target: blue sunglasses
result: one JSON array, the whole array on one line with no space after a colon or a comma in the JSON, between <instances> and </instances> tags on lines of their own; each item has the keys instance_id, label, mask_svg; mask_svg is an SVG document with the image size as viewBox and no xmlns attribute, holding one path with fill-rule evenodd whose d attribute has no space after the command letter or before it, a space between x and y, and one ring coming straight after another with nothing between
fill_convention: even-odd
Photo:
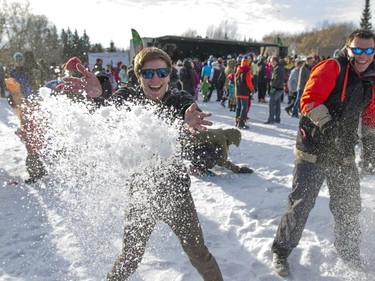
<instances>
[{"instance_id":1,"label":"blue sunglasses","mask_svg":"<svg viewBox=\"0 0 375 281\"><path fill-rule=\"evenodd\" d=\"M374 48L367 48L365 49L357 47L350 47L351 51L356 55L361 55L364 51L366 55L370 55L374 53Z\"/></svg>"},{"instance_id":2,"label":"blue sunglasses","mask_svg":"<svg viewBox=\"0 0 375 281\"><path fill-rule=\"evenodd\" d=\"M141 74L143 78L148 79L152 79L154 75L155 71L159 78L166 78L169 74L169 69L167 68L160 68L156 69L142 69L139 71Z\"/></svg>"}]
</instances>

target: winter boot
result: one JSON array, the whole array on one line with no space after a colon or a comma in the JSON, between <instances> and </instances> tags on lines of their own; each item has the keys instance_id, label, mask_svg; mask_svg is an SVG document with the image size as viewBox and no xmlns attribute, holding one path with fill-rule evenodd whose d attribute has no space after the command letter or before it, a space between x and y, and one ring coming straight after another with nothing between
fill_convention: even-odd
<instances>
[{"instance_id":1,"label":"winter boot","mask_svg":"<svg viewBox=\"0 0 375 281\"><path fill-rule=\"evenodd\" d=\"M244 119L240 118L239 122L237 127L240 129L248 129L249 127L250 126L246 125L246 119Z\"/></svg>"},{"instance_id":2,"label":"winter boot","mask_svg":"<svg viewBox=\"0 0 375 281\"><path fill-rule=\"evenodd\" d=\"M283 276L288 276L290 273L289 265L287 259L288 258L280 258L278 254L274 253L273 254L273 260L272 265L274 270L278 275Z\"/></svg>"},{"instance_id":3,"label":"winter boot","mask_svg":"<svg viewBox=\"0 0 375 281\"><path fill-rule=\"evenodd\" d=\"M235 119L235 127L237 127L238 129L239 125L240 119L241 118L237 117Z\"/></svg>"}]
</instances>

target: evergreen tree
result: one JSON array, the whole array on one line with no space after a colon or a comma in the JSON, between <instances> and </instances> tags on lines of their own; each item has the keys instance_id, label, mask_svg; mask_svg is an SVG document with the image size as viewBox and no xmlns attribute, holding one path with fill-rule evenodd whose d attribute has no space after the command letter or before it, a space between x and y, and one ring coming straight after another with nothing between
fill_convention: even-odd
<instances>
[{"instance_id":1,"label":"evergreen tree","mask_svg":"<svg viewBox=\"0 0 375 281\"><path fill-rule=\"evenodd\" d=\"M80 40L81 40L82 56L82 61L83 63L87 63L88 61L88 55L90 48L90 41L89 37L86 32L86 30L84 30L83 36L82 36Z\"/></svg>"},{"instance_id":2,"label":"evergreen tree","mask_svg":"<svg viewBox=\"0 0 375 281\"><path fill-rule=\"evenodd\" d=\"M362 29L371 30L372 30L372 25L370 21L371 19L370 1L371 0L365 0L365 6L362 15L360 26Z\"/></svg>"},{"instance_id":3,"label":"evergreen tree","mask_svg":"<svg viewBox=\"0 0 375 281\"><path fill-rule=\"evenodd\" d=\"M90 51L90 52L97 53L104 52L105 50L101 44L100 43L96 43L92 45L91 44Z\"/></svg>"}]
</instances>

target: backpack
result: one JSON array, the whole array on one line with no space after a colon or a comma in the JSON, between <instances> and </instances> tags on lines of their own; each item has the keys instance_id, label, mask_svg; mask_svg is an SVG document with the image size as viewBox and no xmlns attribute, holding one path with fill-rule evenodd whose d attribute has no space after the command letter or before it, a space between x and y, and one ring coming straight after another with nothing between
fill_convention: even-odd
<instances>
[{"instance_id":1,"label":"backpack","mask_svg":"<svg viewBox=\"0 0 375 281\"><path fill-rule=\"evenodd\" d=\"M224 86L226 79L226 75L224 69L225 68L222 68L219 75L218 79L218 83L220 86Z\"/></svg>"}]
</instances>

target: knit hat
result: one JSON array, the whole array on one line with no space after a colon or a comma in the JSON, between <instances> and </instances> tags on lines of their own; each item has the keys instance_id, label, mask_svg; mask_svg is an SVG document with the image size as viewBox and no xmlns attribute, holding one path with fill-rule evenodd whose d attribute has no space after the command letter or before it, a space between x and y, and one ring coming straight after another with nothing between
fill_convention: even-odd
<instances>
[{"instance_id":1,"label":"knit hat","mask_svg":"<svg viewBox=\"0 0 375 281\"><path fill-rule=\"evenodd\" d=\"M67 63L66 63L64 68L69 71L73 70L77 71L76 66L79 62L79 64L82 64L81 60L77 57L71 57L73 58L69 59Z\"/></svg>"},{"instance_id":2,"label":"knit hat","mask_svg":"<svg viewBox=\"0 0 375 281\"><path fill-rule=\"evenodd\" d=\"M16 53L15 53L13 57L14 61L20 60L25 58L24 57L22 53L18 52Z\"/></svg>"}]
</instances>

